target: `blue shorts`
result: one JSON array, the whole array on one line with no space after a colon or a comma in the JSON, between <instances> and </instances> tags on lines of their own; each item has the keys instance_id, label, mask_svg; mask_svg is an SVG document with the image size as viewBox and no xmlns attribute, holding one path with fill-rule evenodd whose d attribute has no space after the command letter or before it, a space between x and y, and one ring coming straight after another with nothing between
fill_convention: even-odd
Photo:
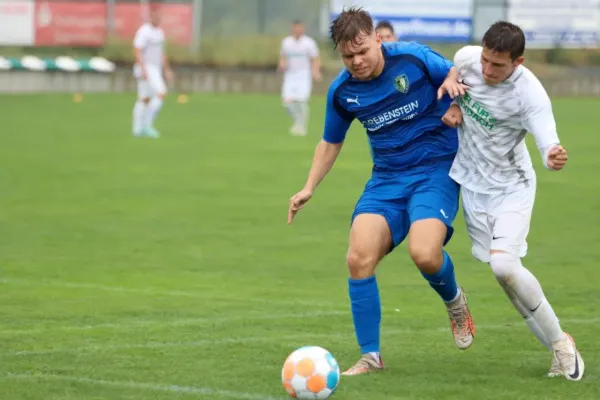
<instances>
[{"instance_id":1,"label":"blue shorts","mask_svg":"<svg viewBox=\"0 0 600 400\"><path fill-rule=\"evenodd\" d=\"M390 251L404 241L408 233L411 224L419 220L435 218L443 222L448 228L444 244L448 243L454 232L452 225L459 208L459 185L449 177L449 167L444 166L439 168L416 172L374 172L371 178L367 183L363 193L357 203L352 216L352 222L357 215L366 213L382 215L387 221L392 237L393 245Z\"/></svg>"}]
</instances>

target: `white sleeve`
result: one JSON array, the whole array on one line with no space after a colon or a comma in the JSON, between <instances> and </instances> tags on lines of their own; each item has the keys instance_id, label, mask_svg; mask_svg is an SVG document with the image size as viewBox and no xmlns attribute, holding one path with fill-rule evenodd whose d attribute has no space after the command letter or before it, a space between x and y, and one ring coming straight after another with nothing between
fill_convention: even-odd
<instances>
[{"instance_id":1,"label":"white sleeve","mask_svg":"<svg viewBox=\"0 0 600 400\"><path fill-rule=\"evenodd\" d=\"M143 25L142 27L140 27L136 33L134 40L134 47L138 49L142 49L142 48L146 47L147 43L148 37L146 29L145 30Z\"/></svg>"},{"instance_id":2,"label":"white sleeve","mask_svg":"<svg viewBox=\"0 0 600 400\"><path fill-rule=\"evenodd\" d=\"M315 58L319 57L319 51L318 47L316 43L312 38L310 41L309 52L309 54L311 58Z\"/></svg>"},{"instance_id":3,"label":"white sleeve","mask_svg":"<svg viewBox=\"0 0 600 400\"><path fill-rule=\"evenodd\" d=\"M286 56L286 48L285 50L286 44L286 39L282 40L280 48L280 57L282 57Z\"/></svg>"},{"instance_id":4,"label":"white sleeve","mask_svg":"<svg viewBox=\"0 0 600 400\"><path fill-rule=\"evenodd\" d=\"M457 51L454 57L454 65L457 70L462 78L466 78L461 73L465 72L467 67L474 62L480 61L481 53L482 49L481 46L466 46Z\"/></svg>"},{"instance_id":5,"label":"white sleeve","mask_svg":"<svg viewBox=\"0 0 600 400\"><path fill-rule=\"evenodd\" d=\"M551 148L560 143L557 132L556 123L553 114L551 100L542 85L537 78L532 77L524 87L522 91L523 100L521 116L523 127L534 136L536 144L540 152L544 166L548 169L548 154Z\"/></svg>"}]
</instances>

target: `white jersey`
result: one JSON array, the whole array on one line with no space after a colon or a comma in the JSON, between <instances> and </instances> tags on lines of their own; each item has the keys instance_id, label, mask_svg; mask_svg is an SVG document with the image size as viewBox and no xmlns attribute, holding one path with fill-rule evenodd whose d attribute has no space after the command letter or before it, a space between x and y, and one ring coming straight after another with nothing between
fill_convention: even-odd
<instances>
[{"instance_id":1,"label":"white jersey","mask_svg":"<svg viewBox=\"0 0 600 400\"><path fill-rule=\"evenodd\" d=\"M163 65L164 45L165 37L163 29L159 27L156 27L149 23L146 23L140 27L136 33L134 40L134 48L142 50L142 59L145 65L156 68L161 69Z\"/></svg>"},{"instance_id":2,"label":"white jersey","mask_svg":"<svg viewBox=\"0 0 600 400\"><path fill-rule=\"evenodd\" d=\"M319 56L319 50L315 41L311 38L307 36L303 36L297 39L292 36L288 36L282 41L281 46L280 55L287 60L287 68L285 72L286 77L290 76L307 77L310 79L312 72L312 60Z\"/></svg>"},{"instance_id":3,"label":"white jersey","mask_svg":"<svg viewBox=\"0 0 600 400\"><path fill-rule=\"evenodd\" d=\"M527 132L531 132L541 153L544 164L547 168L547 155L551 147L559 142L550 100L542 85L532 72L523 66L519 66L507 80L495 86L488 86L483 79L481 60L482 46L466 46L456 53L454 62L462 82L467 86L466 95L458 99L463 116L462 125L458 127L459 141L459 149L449 175L463 187L473 192L489 194L505 193L535 185L535 173L524 139Z\"/></svg>"}]
</instances>

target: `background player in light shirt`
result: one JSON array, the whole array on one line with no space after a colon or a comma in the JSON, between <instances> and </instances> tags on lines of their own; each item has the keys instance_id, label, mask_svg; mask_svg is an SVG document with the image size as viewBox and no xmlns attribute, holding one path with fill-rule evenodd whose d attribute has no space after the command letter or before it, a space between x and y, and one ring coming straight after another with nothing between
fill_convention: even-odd
<instances>
[{"instance_id":1,"label":"background player in light shirt","mask_svg":"<svg viewBox=\"0 0 600 400\"><path fill-rule=\"evenodd\" d=\"M399 41L394 31L393 27L389 21L380 21L375 28L376 32L380 35L382 42L394 42Z\"/></svg>"},{"instance_id":2,"label":"background player in light shirt","mask_svg":"<svg viewBox=\"0 0 600 400\"><path fill-rule=\"evenodd\" d=\"M425 46L415 43L382 43L369 14L359 8L351 7L341 13L331 26L331 40L338 48L345 67L329 88L323 137L316 148L311 168L304 188L290 199L288 223L292 223L296 214L311 198L316 188L333 166L341 150L350 125L355 118L365 127L373 160L372 177L367 183L351 217L350 240L346 261L349 271L348 287L355 332L361 356L358 362L342 374L357 375L383 369L380 353L381 306L375 271L380 261L408 238L408 252L423 277L438 294L448 313L456 346L462 350L471 346L475 331L464 293L457 285L452 260L443 248L453 235L452 223L459 206L459 187L448 174L458 146L457 131L441 122L452 100L443 94L447 91L457 96L461 89L452 63Z\"/></svg>"},{"instance_id":3,"label":"background player in light shirt","mask_svg":"<svg viewBox=\"0 0 600 400\"><path fill-rule=\"evenodd\" d=\"M167 93L167 89L163 75L170 82L174 77L164 49L165 35L163 30L160 26L160 15L156 9L150 12L150 22L143 24L136 33L134 40L134 51L136 62L134 68L134 75L137 81L137 88L138 96L133 112L133 135L138 136L158 137L159 133L154 127L154 122L162 106Z\"/></svg>"},{"instance_id":4,"label":"background player in light shirt","mask_svg":"<svg viewBox=\"0 0 600 400\"><path fill-rule=\"evenodd\" d=\"M284 73L282 89L282 99L285 106L293 120L293 124L290 130L290 134L303 136L307 134L307 130L309 110L308 102L312 91L312 80L321 81L319 49L315 41L305 34L304 24L300 21L294 21L292 25L292 34L284 39L281 44L279 65L278 70Z\"/></svg>"},{"instance_id":5,"label":"background player in light shirt","mask_svg":"<svg viewBox=\"0 0 600 400\"><path fill-rule=\"evenodd\" d=\"M524 139L527 132L531 132L539 149L545 167L551 170L561 170L567 162L567 151L560 145L550 100L542 85L532 72L522 65L526 38L520 28L510 23L501 21L493 25L484 36L482 46L466 46L455 54L455 64L461 81L466 87L466 93L448 111L442 120L451 126L458 126L460 146L449 175L461 186L465 219L472 244L472 253L478 259L489 264L496 278L517 310L522 315L533 334L553 352L553 362L548 376L563 376L570 380L580 380L584 373L584 363L571 337L563 332L553 309L547 300L537 279L521 262L527 251L527 239L536 191L536 176Z\"/></svg>"}]
</instances>

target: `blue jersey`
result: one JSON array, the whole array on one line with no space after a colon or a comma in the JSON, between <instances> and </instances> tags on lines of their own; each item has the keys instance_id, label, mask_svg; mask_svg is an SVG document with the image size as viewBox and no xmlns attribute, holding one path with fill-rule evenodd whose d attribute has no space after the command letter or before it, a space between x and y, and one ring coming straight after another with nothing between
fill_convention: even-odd
<instances>
[{"instance_id":1,"label":"blue jersey","mask_svg":"<svg viewBox=\"0 0 600 400\"><path fill-rule=\"evenodd\" d=\"M442 123L441 119L451 104L451 99L447 95L441 100L437 101L437 92L453 64L428 47L415 42L396 42L382 44L382 50L385 61L384 69L378 77L368 81L355 80L346 69L333 81L329 89L323 139L331 144L343 142L352 121L357 118L365 128L369 138L374 166L374 171L400 171L438 164L450 165L457 151L458 141L456 129L451 128Z\"/></svg>"}]
</instances>

